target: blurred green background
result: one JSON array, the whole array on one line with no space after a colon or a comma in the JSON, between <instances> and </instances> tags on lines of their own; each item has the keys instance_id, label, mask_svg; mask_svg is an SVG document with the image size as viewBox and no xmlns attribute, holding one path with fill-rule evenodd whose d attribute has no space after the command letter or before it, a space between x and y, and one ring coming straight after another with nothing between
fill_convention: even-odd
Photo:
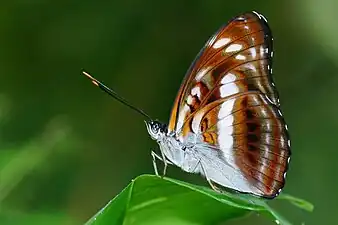
<instances>
[{"instance_id":1,"label":"blurred green background","mask_svg":"<svg viewBox=\"0 0 338 225\"><path fill-rule=\"evenodd\" d=\"M162 121L168 121L172 104L182 79L188 67L207 39L224 23L234 16L245 11L256 10L267 17L274 36L274 76L280 95L283 112L289 127L293 152L285 192L314 202L315 210L311 215L281 202L272 201L272 205L296 224L338 224L337 216L338 184L337 173L338 91L338 28L336 15L338 2L333 0L239 1L149 1L145 0L113 1L31 1L1 1L0 13L0 224L82 224L126 186L132 178L145 173L153 173L150 152L157 144L150 140L141 117L92 86L80 73L83 67L88 71L154 117ZM198 178L170 167L169 176L183 180L201 182ZM254 215L246 219L235 221L230 224L272 224L259 216Z\"/></svg>"}]
</instances>

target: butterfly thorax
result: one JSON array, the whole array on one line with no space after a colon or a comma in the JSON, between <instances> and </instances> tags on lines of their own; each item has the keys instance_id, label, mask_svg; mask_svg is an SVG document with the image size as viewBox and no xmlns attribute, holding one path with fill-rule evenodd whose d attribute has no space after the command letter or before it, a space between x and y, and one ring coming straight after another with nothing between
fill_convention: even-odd
<instances>
[{"instance_id":1,"label":"butterfly thorax","mask_svg":"<svg viewBox=\"0 0 338 225\"><path fill-rule=\"evenodd\" d=\"M162 154L164 154L165 158L164 160L168 160L172 163L181 168L185 171L195 173L199 172L197 166L198 162L198 158L194 154L194 144L189 141L183 143L176 137L176 133L172 132L168 132L167 125L161 123L157 121L146 122L148 132L153 140L156 140L159 145ZM191 140L190 138L186 140Z\"/></svg>"}]
</instances>

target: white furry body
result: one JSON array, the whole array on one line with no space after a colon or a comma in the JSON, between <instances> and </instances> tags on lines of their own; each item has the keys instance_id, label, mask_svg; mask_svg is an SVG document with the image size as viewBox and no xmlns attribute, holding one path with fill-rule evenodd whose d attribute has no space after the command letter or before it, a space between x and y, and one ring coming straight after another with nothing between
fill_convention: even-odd
<instances>
[{"instance_id":1,"label":"white furry body","mask_svg":"<svg viewBox=\"0 0 338 225\"><path fill-rule=\"evenodd\" d=\"M190 173L198 173L205 177L212 186L212 182L216 183L221 186L237 190L241 190L241 192L252 193L256 194L260 192L257 188L251 185L242 174L240 170L236 166L234 162L234 155L226 155L221 151L212 146L209 145L202 141L199 135L191 134L186 138L184 143L176 139L173 135L169 135L162 133L157 139L162 155L161 160L165 163L173 164L179 167L183 170Z\"/></svg>"}]
</instances>

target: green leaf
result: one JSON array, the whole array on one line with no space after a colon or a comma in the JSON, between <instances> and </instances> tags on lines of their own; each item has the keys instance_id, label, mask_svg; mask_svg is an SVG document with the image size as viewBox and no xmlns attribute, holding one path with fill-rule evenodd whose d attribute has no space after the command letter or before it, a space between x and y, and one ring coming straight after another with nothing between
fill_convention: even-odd
<instances>
[{"instance_id":1,"label":"green leaf","mask_svg":"<svg viewBox=\"0 0 338 225\"><path fill-rule=\"evenodd\" d=\"M131 225L135 224L140 225L169 225L173 224L178 225L196 225L213 224L244 216L251 212L265 215L278 224L290 225L288 221L267 205L265 201L259 198L248 195L238 194L234 194L226 192L222 194L216 192L211 189L168 178L162 178L152 175L142 175L133 180L126 188L85 224L90 225ZM305 202L304 200L298 199L288 195L284 195L284 199L292 200L290 202ZM295 204L299 207L308 209L308 207L303 207L303 204Z\"/></svg>"},{"instance_id":2,"label":"green leaf","mask_svg":"<svg viewBox=\"0 0 338 225\"><path fill-rule=\"evenodd\" d=\"M314 209L314 205L311 203L305 200L297 198L293 196L286 194L282 194L277 198L281 200L286 200L290 202L292 204L298 207L307 211L312 212Z\"/></svg>"}]
</instances>

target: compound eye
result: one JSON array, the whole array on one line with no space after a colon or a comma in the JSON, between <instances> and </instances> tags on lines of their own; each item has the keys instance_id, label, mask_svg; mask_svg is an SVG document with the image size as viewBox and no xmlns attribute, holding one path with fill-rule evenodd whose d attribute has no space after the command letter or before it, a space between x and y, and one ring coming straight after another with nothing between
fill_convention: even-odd
<instances>
[{"instance_id":1,"label":"compound eye","mask_svg":"<svg viewBox=\"0 0 338 225\"><path fill-rule=\"evenodd\" d=\"M158 124L153 124L152 129L154 133L158 133L159 128Z\"/></svg>"}]
</instances>

